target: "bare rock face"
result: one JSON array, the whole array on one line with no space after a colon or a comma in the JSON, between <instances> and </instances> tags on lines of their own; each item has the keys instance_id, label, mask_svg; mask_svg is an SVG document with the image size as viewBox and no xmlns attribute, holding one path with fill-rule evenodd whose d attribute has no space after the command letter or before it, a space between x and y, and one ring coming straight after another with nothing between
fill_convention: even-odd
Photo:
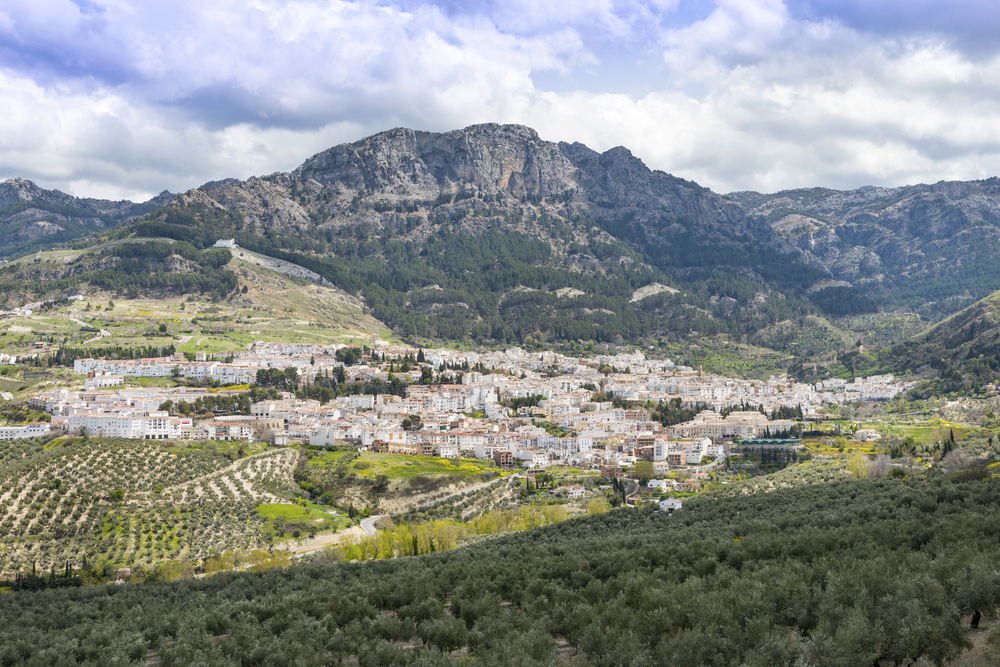
<instances>
[{"instance_id":1,"label":"bare rock face","mask_svg":"<svg viewBox=\"0 0 1000 667\"><path fill-rule=\"evenodd\" d=\"M520 125L483 124L445 133L432 133L400 128L377 134L357 142L334 147L309 159L290 175L296 180L343 187L354 190L371 190L407 198L435 198L443 190L468 187L483 195L504 195L519 197L527 194L556 195L574 187L573 175L574 169L555 143L541 141L534 130Z\"/></svg>"},{"instance_id":2,"label":"bare rock face","mask_svg":"<svg viewBox=\"0 0 1000 667\"><path fill-rule=\"evenodd\" d=\"M525 231L516 220L543 215L568 221L574 218L600 220L618 219L639 227L636 233L655 243L670 244L678 231L719 245L746 246L752 239L770 242L778 238L768 225L748 219L738 205L695 184L650 169L621 146L600 154L583 145L543 141L533 129L519 125L481 124L441 134L398 128L320 152L291 172L241 180L229 179L208 183L177 198L177 205L202 205L239 213L248 228L259 235L301 235L316 238L315 227L361 226L373 231L411 229L408 218L412 214L424 220L444 213L459 232L473 235L492 229ZM553 242L554 255L566 255L565 243ZM418 241L430 231L425 226L407 238Z\"/></svg>"}]
</instances>

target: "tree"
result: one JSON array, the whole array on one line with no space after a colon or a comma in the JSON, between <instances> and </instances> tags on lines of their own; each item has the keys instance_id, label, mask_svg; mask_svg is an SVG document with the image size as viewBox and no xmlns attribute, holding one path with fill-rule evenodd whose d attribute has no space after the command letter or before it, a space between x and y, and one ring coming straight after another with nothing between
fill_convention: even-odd
<instances>
[{"instance_id":1,"label":"tree","mask_svg":"<svg viewBox=\"0 0 1000 667\"><path fill-rule=\"evenodd\" d=\"M871 461L867 455L857 450L850 458L848 464L848 468L856 479L863 479L868 477L871 469Z\"/></svg>"},{"instance_id":2,"label":"tree","mask_svg":"<svg viewBox=\"0 0 1000 667\"><path fill-rule=\"evenodd\" d=\"M284 370L284 382L293 390L297 389L298 385L298 372L297 368L293 366L290 366Z\"/></svg>"},{"instance_id":3,"label":"tree","mask_svg":"<svg viewBox=\"0 0 1000 667\"><path fill-rule=\"evenodd\" d=\"M891 466L891 460L889 456L885 454L880 454L871 465L868 476L871 478L880 478L884 477L889 473Z\"/></svg>"},{"instance_id":4,"label":"tree","mask_svg":"<svg viewBox=\"0 0 1000 667\"><path fill-rule=\"evenodd\" d=\"M588 503L587 510L587 515L601 514L605 513L609 510L608 502L602 498L595 498Z\"/></svg>"},{"instance_id":5,"label":"tree","mask_svg":"<svg viewBox=\"0 0 1000 667\"><path fill-rule=\"evenodd\" d=\"M969 467L971 460L965 449L958 448L950 451L945 455L941 462L941 466L948 470L963 470Z\"/></svg>"},{"instance_id":6,"label":"tree","mask_svg":"<svg viewBox=\"0 0 1000 667\"><path fill-rule=\"evenodd\" d=\"M654 467L651 461L640 460L635 463L634 471L642 485L646 485L655 475Z\"/></svg>"}]
</instances>

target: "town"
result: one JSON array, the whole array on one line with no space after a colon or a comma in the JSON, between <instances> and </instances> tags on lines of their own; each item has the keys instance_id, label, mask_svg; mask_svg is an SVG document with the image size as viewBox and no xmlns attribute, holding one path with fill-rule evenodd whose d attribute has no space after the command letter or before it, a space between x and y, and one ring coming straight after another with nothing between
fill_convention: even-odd
<instances>
[{"instance_id":1,"label":"town","mask_svg":"<svg viewBox=\"0 0 1000 667\"><path fill-rule=\"evenodd\" d=\"M696 466L703 461L724 462L731 441L789 437L798 422L824 420L824 404L889 400L909 387L891 375L805 384L777 375L765 381L725 378L663 360L648 359L641 350L581 359L514 348L485 354L447 349L425 349L388 345L377 348L258 342L244 350L221 354L127 360L75 359L73 371L86 376L82 390L56 389L30 398L30 408L51 414L51 421L0 428L0 439L38 436L51 430L102 437L153 439L263 440L280 447L294 441L320 447L350 445L374 452L492 460L500 467L544 468L555 463L615 471L643 459L652 461L660 473L672 466ZM343 383L374 383L385 388L396 382L402 392L346 395L325 400L297 397L293 390L333 376ZM690 410L694 418L667 427L652 415L661 404ZM127 379L184 377L190 385L170 388L126 386ZM270 383L281 389L253 402L249 385ZM221 399L226 407L211 411Z\"/></svg>"}]
</instances>

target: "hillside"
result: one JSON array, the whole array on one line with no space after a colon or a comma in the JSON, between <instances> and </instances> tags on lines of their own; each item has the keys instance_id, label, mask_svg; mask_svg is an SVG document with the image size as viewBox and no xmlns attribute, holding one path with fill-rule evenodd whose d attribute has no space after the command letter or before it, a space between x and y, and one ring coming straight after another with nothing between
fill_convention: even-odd
<instances>
[{"instance_id":1,"label":"hillside","mask_svg":"<svg viewBox=\"0 0 1000 667\"><path fill-rule=\"evenodd\" d=\"M197 562L226 551L243 554L269 546L299 547L281 541L297 531L322 534L329 544L332 531L353 525L349 518L369 507L384 513L404 512L502 476L490 462L362 453L347 448L329 451L270 448L260 443L126 440L81 436L12 442L0 454L0 575L39 568L93 565L155 569L169 561ZM466 499L464 505L487 509L514 493L503 484ZM274 519L280 515L288 519L287 535L276 533ZM242 410L249 411L249 400L246 396Z\"/></svg>"},{"instance_id":2,"label":"hillside","mask_svg":"<svg viewBox=\"0 0 1000 667\"><path fill-rule=\"evenodd\" d=\"M248 457L234 448L140 441L69 439L47 443L20 442L7 448L0 466L0 539L3 545L1 568L5 571L36 566L46 568L68 562L111 562L133 565L154 565L170 558L206 558L212 550L259 548L266 543L256 505L281 501L281 497L290 497L295 485L290 477L296 454L291 450L267 451Z\"/></svg>"},{"instance_id":3,"label":"hillside","mask_svg":"<svg viewBox=\"0 0 1000 667\"><path fill-rule=\"evenodd\" d=\"M920 395L974 392L980 393L985 386L994 382L1000 377L1000 291L979 301L910 340L882 351L877 356L880 365L901 372L908 370L918 372L930 369L936 372L934 381L919 388Z\"/></svg>"},{"instance_id":4,"label":"hillside","mask_svg":"<svg viewBox=\"0 0 1000 667\"><path fill-rule=\"evenodd\" d=\"M287 174L215 181L175 197L167 192L145 205L77 200L15 180L2 184L19 216L28 205L89 207L110 221L148 214L76 244L77 248L128 238L173 239L203 251L220 238L234 237L244 250L294 264L363 302L369 313L403 339L495 344L600 342L679 343L689 336L724 334L733 340L812 360L852 348L858 333L866 333L866 347L883 347L906 338L916 328L907 316L934 322L1000 288L1000 274L992 260L999 226L996 180L837 192L820 188L765 194L742 192L721 196L691 182L648 168L622 146L600 154L580 144L547 142L524 126L487 124L444 133L395 129L318 153ZM125 296L183 295L187 289L218 299L233 297L233 279L185 269L180 257L152 259L156 277L104 280L94 286ZM0 289L9 304L38 298L40 288L75 286L34 270L16 270ZM14 290L17 283L36 291ZM192 273L181 281L170 275Z\"/></svg>"},{"instance_id":5,"label":"hillside","mask_svg":"<svg viewBox=\"0 0 1000 667\"><path fill-rule=\"evenodd\" d=\"M16 260L0 269L0 307L11 308L34 301L44 301L31 315L8 316L0 327L5 338L0 347L8 353L27 352L33 340L56 337L70 347L102 348L177 345L180 350L233 351L264 337L292 342L369 342L375 337L390 337L386 327L366 313L362 302L338 289L303 267L245 250L213 249L199 250L184 242L141 238L112 242L83 249L45 252ZM86 295L81 301L66 299L75 294ZM160 323L167 329L160 334L156 330Z\"/></svg>"},{"instance_id":6,"label":"hillside","mask_svg":"<svg viewBox=\"0 0 1000 667\"><path fill-rule=\"evenodd\" d=\"M780 665L964 664L969 646L1000 641L994 628L987 637L969 627L991 617L1000 603L1000 580L994 569L1000 525L991 510L1000 499L996 481L956 483L941 475L926 479L849 480L776 488L770 492L690 499L674 514L637 510L618 510L515 534L502 535L450 552L361 563L315 564L168 583L101 587L0 596L0 658L7 664L61 664L60 655L84 664L140 663L148 657L163 665L309 664L446 665L461 659L483 665L760 665Z\"/></svg>"},{"instance_id":7,"label":"hillside","mask_svg":"<svg viewBox=\"0 0 1000 667\"><path fill-rule=\"evenodd\" d=\"M115 202L89 198L77 198L55 190L46 190L25 179L10 179L0 183L0 259L15 257L31 252L49 248L53 245L104 232L123 221L134 219L169 203L175 196L166 191L142 204L123 200Z\"/></svg>"},{"instance_id":8,"label":"hillside","mask_svg":"<svg viewBox=\"0 0 1000 667\"><path fill-rule=\"evenodd\" d=\"M801 251L801 260L830 271L836 278L856 286L886 308L905 308L935 319L961 309L1000 288L1000 270L994 261L1000 246L1000 178L981 181L951 182L890 188L867 187L845 192L821 188L792 190L769 194L742 192L728 194L726 198L743 206L750 218L769 225L783 241Z\"/></svg>"},{"instance_id":9,"label":"hillside","mask_svg":"<svg viewBox=\"0 0 1000 667\"><path fill-rule=\"evenodd\" d=\"M202 249L221 237L235 237L240 247L305 266L338 287L364 298L373 315L401 336L489 343L523 343L528 339L638 342L685 335L691 331L752 336L766 327L808 316L868 307L858 294L808 291L832 276L773 249L777 237L767 225L747 218L740 207L697 185L646 167L622 147L599 154L581 145L545 142L530 128L489 124L441 134L397 129L317 154L291 173L256 178L213 182L183 194L162 210L114 231L108 238L130 235L183 239ZM835 335L827 345L840 345Z\"/></svg>"}]
</instances>

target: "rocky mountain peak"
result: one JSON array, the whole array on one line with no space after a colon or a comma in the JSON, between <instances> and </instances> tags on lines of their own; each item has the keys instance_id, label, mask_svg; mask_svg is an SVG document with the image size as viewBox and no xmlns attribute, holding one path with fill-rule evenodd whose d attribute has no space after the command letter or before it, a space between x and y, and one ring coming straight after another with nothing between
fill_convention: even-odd
<instances>
[{"instance_id":1,"label":"rocky mountain peak","mask_svg":"<svg viewBox=\"0 0 1000 667\"><path fill-rule=\"evenodd\" d=\"M435 133L399 128L380 133L353 143L336 146L312 157L291 174L294 180L348 188L354 190L369 190L409 198L433 198L443 191L471 188L481 195L520 197L527 194L549 195L558 194L573 187L573 168L555 143L542 141L534 130L525 126L488 123L444 133Z\"/></svg>"}]
</instances>

